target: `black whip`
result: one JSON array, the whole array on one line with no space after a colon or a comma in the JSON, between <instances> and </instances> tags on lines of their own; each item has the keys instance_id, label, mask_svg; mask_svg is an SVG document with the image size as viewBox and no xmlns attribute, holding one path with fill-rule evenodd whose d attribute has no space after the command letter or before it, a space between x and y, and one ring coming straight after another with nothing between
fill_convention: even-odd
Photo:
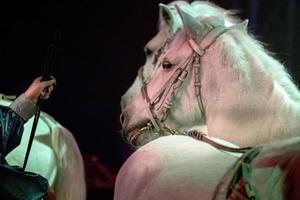
<instances>
[{"instance_id":1,"label":"black whip","mask_svg":"<svg viewBox=\"0 0 300 200\"><path fill-rule=\"evenodd\" d=\"M56 48L57 44L61 38L61 32L56 30L54 43L50 43L48 46L46 57L44 65L43 77L42 77L41 81L46 81L51 79L51 75L53 71L53 66L56 52ZM25 172L25 170L29 156L31 150L32 144L35 134L36 129L38 124L38 122L40 115L40 111L44 101L40 101L42 100L39 97L37 104L37 111L35 114L32 127L28 144L27 148L23 165L23 169ZM49 88L45 88L46 90Z\"/></svg>"}]
</instances>

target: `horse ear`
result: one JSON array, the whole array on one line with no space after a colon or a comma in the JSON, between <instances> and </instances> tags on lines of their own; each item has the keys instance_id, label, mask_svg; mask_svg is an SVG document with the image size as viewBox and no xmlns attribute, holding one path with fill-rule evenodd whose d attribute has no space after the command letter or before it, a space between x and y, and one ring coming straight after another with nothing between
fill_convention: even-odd
<instances>
[{"instance_id":1,"label":"horse ear","mask_svg":"<svg viewBox=\"0 0 300 200\"><path fill-rule=\"evenodd\" d=\"M241 23L231 26L230 29L235 29L245 32L247 32L247 29L249 20L247 19L245 20Z\"/></svg>"},{"instance_id":2,"label":"horse ear","mask_svg":"<svg viewBox=\"0 0 300 200\"><path fill-rule=\"evenodd\" d=\"M160 20L167 24L171 29L172 31L172 33L174 33L182 26L182 22L180 18L177 13L173 12L175 11L171 9L173 8L174 10L174 7L171 8L170 6L160 3L159 6L160 10L159 12Z\"/></svg>"},{"instance_id":3,"label":"horse ear","mask_svg":"<svg viewBox=\"0 0 300 200\"><path fill-rule=\"evenodd\" d=\"M205 23L203 23L181 9L176 5L175 6L182 20L184 27L187 32L188 36L198 43L200 43L206 34L210 29L211 27Z\"/></svg>"}]
</instances>

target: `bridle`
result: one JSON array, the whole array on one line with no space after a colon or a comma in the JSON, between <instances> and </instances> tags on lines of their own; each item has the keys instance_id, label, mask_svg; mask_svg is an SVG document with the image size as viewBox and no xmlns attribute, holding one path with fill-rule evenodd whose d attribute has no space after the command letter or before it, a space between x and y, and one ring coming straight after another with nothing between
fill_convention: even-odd
<instances>
[{"instance_id":1,"label":"bridle","mask_svg":"<svg viewBox=\"0 0 300 200\"><path fill-rule=\"evenodd\" d=\"M147 88L147 84L143 84L142 88L141 86L141 91L143 98L146 102L148 106L147 107L147 111L150 117L151 122L155 129L160 132L163 130L168 129L166 125L161 126L161 124L163 124L167 117L168 111L171 107L174 98L177 94L188 73L188 72L192 65L191 60L192 62L192 56L190 56L187 60L182 66L177 68L170 78L159 91L154 97L155 98L150 99L148 93ZM159 112L157 114L155 110Z\"/></svg>"},{"instance_id":2,"label":"bridle","mask_svg":"<svg viewBox=\"0 0 300 200\"><path fill-rule=\"evenodd\" d=\"M198 106L205 118L205 111L203 102L201 94L201 59L207 50L217 39L217 38L228 30L228 28L224 26L218 26L213 28L205 35L203 40L199 43L195 42L191 37L187 41L189 45L193 50L193 52L187 59L184 64L177 68L169 79L152 99L149 97L147 89L147 83L146 79L143 75L143 68L140 68L138 75L143 84L141 88L142 96L147 105L147 110L151 123L149 122L146 128L151 129L154 127L156 131L157 131L163 135L171 134L172 135L187 135L210 144L215 147L226 151L239 153L243 153L251 149L251 147L239 148L234 148L223 145L216 142L212 140L207 137L202 133L194 130L186 132L170 128L164 123L167 119L168 111L171 108L173 100L178 93L180 88L188 74L193 68L194 76L194 87L195 95L197 99ZM171 39L167 39L165 43L159 51L158 57L161 57L168 45ZM158 58L155 66L160 66L161 64ZM132 139L133 144L136 139ZM138 136L139 134L135 135Z\"/></svg>"},{"instance_id":3,"label":"bridle","mask_svg":"<svg viewBox=\"0 0 300 200\"><path fill-rule=\"evenodd\" d=\"M167 132L171 134L179 134L180 131L169 128L165 123L168 115L168 111L171 107L174 99L182 85L189 72L193 70L194 74L194 81L195 95L197 98L198 106L201 112L205 114L205 111L201 95L201 80L200 76L201 68L201 58L205 53L208 48L214 43L219 36L229 29L224 26L220 26L212 28L205 36L203 40L198 44L191 38L187 40L189 46L193 49L193 53L189 56L183 64L176 69L169 79L157 93L154 97L150 99L148 94L146 78L143 75L143 68L140 69L138 75L143 84L141 88L141 92L144 99L147 105L147 110L151 123L147 126L153 126L155 130L161 133ZM159 54L155 66L160 66L161 64L160 59L168 45L171 39L167 39L162 48L158 50Z\"/></svg>"}]
</instances>

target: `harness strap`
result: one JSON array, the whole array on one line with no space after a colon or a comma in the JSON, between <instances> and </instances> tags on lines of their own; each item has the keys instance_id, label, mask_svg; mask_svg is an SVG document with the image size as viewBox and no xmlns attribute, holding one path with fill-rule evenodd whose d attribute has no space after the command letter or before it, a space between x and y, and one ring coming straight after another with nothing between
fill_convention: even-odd
<instances>
[{"instance_id":1,"label":"harness strap","mask_svg":"<svg viewBox=\"0 0 300 200\"><path fill-rule=\"evenodd\" d=\"M160 127L156 121L154 117L154 113L152 112L152 108L151 101L148 95L146 81L144 76L143 75L144 68L142 67L141 67L138 72L138 76L143 84L141 88L141 92L143 97L143 99L145 99L147 103L147 112L151 122L154 127L157 131L160 131Z\"/></svg>"},{"instance_id":2,"label":"harness strap","mask_svg":"<svg viewBox=\"0 0 300 200\"><path fill-rule=\"evenodd\" d=\"M193 65L194 73L194 87L195 95L197 99L198 106L200 110L201 114L202 112L204 117L205 117L205 111L202 99L201 92L201 83L200 72L201 68L200 61L200 56L198 55L196 55L195 58Z\"/></svg>"},{"instance_id":3,"label":"harness strap","mask_svg":"<svg viewBox=\"0 0 300 200\"><path fill-rule=\"evenodd\" d=\"M184 135L190 136L198 140L202 141L211 145L220 150L224 150L229 152L240 153L244 153L242 157L240 157L234 165L232 169L228 171L218 185L213 200L221 200L230 199L231 195L239 195L239 199L243 199L248 200L248 199L255 200L260 200L255 187L251 179L252 175L252 169L250 164L255 157L260 153L262 147L259 146L257 147L234 148L226 146L214 141L203 134L197 131L189 131ZM238 184L242 179L244 186L241 188L242 192L239 191ZM176 134L182 134L181 132Z\"/></svg>"},{"instance_id":4,"label":"harness strap","mask_svg":"<svg viewBox=\"0 0 300 200\"><path fill-rule=\"evenodd\" d=\"M205 53L206 49L208 49L216 40L219 36L228 30L228 28L224 26L217 26L209 31L204 38L200 43L198 43L191 38L188 41L189 44L194 51L201 56L203 56Z\"/></svg>"},{"instance_id":5,"label":"harness strap","mask_svg":"<svg viewBox=\"0 0 300 200\"><path fill-rule=\"evenodd\" d=\"M199 55L194 57L196 58L195 59L193 64L194 72L194 81L195 93L197 100L198 106L205 117L205 112L204 105L202 100L201 91L201 83L200 72L201 68L200 59L205 53L208 48L214 43L219 36L228 30L228 28L224 26L217 26L209 31L201 42L198 45L191 37L188 41L188 43L193 50Z\"/></svg>"},{"instance_id":6,"label":"harness strap","mask_svg":"<svg viewBox=\"0 0 300 200\"><path fill-rule=\"evenodd\" d=\"M151 101L148 95L147 90L146 84L144 84L141 89L142 95L143 97L146 101L148 105L146 109L147 109L148 115L150 118L150 120L152 124L157 131L160 131L161 130L159 125L154 117L154 112L153 114L152 108Z\"/></svg>"},{"instance_id":7,"label":"harness strap","mask_svg":"<svg viewBox=\"0 0 300 200\"><path fill-rule=\"evenodd\" d=\"M209 138L204 134L197 131L190 131L185 135L190 136L198 140L202 141L211 145L220 150L224 150L229 152L240 153L245 153L252 149L252 147L236 148L231 147L223 145Z\"/></svg>"},{"instance_id":8,"label":"harness strap","mask_svg":"<svg viewBox=\"0 0 300 200\"><path fill-rule=\"evenodd\" d=\"M151 99L148 94L147 87L147 83L144 83L141 89L142 96L143 98L147 103L147 108L146 108L151 121L154 127L157 131L161 131L163 127L159 125L162 123L166 120L167 114L167 110L171 107L174 96L177 95L178 90L182 84L188 73L189 69L191 66L191 64L193 56L190 56L187 60L181 67L177 68L170 78L163 86L153 98ZM160 110L159 116L156 115L155 110Z\"/></svg>"},{"instance_id":9,"label":"harness strap","mask_svg":"<svg viewBox=\"0 0 300 200\"><path fill-rule=\"evenodd\" d=\"M213 200L221 200L230 199L230 196L235 193L234 192L236 185L242 178L245 185L244 188L246 193L246 197L243 197L246 199L257 200L261 199L257 195L256 189L254 185L251 180L252 173L252 169L250 164L254 159L260 152L262 148L262 147L258 146L253 148L245 153L242 157L240 157L234 165L232 169L228 171L218 185L216 189L215 194Z\"/></svg>"}]
</instances>

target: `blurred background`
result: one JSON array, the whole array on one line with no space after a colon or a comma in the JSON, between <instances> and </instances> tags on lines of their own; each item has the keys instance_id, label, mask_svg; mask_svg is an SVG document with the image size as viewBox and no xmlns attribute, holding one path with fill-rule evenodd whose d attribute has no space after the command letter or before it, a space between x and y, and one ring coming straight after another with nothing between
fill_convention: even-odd
<instances>
[{"instance_id":1,"label":"blurred background","mask_svg":"<svg viewBox=\"0 0 300 200\"><path fill-rule=\"evenodd\" d=\"M88 199L112 199L114 179L116 174L123 163L134 150L123 141L120 135L121 128L119 123L120 105L120 97L132 83L139 67L144 63L145 59L143 48L147 41L157 33L158 3L167 3L172 2L163 0L100 1L86 0L62 1L57 0L31 1L0 1L0 75L0 93L19 95L27 88L34 78L42 73L48 43L53 42L55 30L62 30L62 39L58 46L53 75L57 80L57 87L51 98L44 107L44 111L51 115L74 134L86 162L88 190ZM249 29L258 39L266 44L267 49L275 53L275 57L279 59L286 67L297 84L300 82L300 44L298 35L300 34L300 3L296 0L211 0L216 4L228 9L239 10L238 15L243 19L249 19Z\"/></svg>"}]
</instances>

